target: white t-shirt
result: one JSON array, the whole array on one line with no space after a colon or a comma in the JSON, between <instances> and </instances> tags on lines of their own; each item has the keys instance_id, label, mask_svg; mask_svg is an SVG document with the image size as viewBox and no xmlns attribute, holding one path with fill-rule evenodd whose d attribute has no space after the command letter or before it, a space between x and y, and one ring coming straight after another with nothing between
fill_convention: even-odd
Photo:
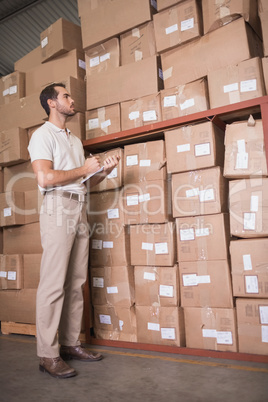
<instances>
[{"instance_id":1,"label":"white t-shirt","mask_svg":"<svg viewBox=\"0 0 268 402\"><path fill-rule=\"evenodd\" d=\"M34 132L30 140L28 148L32 162L40 159L53 161L53 170L69 170L83 166L85 162L84 150L82 143L79 138L75 136L68 130L67 131L59 128L50 122L46 122ZM85 185L80 183L81 178L73 183L61 186L53 187L46 189L39 186L41 193L54 189L67 191L82 194L86 194L86 189Z\"/></svg>"}]
</instances>

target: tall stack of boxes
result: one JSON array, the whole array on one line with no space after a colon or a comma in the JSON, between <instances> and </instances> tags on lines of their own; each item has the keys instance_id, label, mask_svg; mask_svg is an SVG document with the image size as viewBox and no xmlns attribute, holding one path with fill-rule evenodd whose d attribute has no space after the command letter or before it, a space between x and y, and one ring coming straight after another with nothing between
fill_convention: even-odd
<instances>
[{"instance_id":1,"label":"tall stack of boxes","mask_svg":"<svg viewBox=\"0 0 268 402\"><path fill-rule=\"evenodd\" d=\"M88 216L90 250L89 275L94 334L96 338L224 351L267 354L268 334L268 257L266 249L268 236L268 216L267 163L265 155L263 126L259 113L251 117L244 112L233 115L221 125L217 119L182 125L162 133L150 141L132 138L123 147L96 150L102 162L108 155L119 154L121 158L119 165L104 181L89 191ZM129 2L122 0L77 0L82 30L61 19L41 34L40 46L15 64L15 75L1 80L0 111L6 117L0 122L4 192L10 191L9 197L0 195L1 215L0 220L4 233L4 249L1 261L3 272L16 264L18 271L24 260L24 274L18 274L17 284L28 283L25 262L33 247L24 250L19 241L14 247L10 245L10 238L35 234L39 224L9 213L9 200L13 199L22 210L27 204L32 208L32 195L24 196L26 190L37 190L27 184L32 173L25 147L32 132L46 117L38 103L38 91L51 81L65 81L74 99L78 112L68 123L68 127L83 140L106 136L112 140L114 134L144 126L264 96L268 93L268 9L264 0L180 0L136 0ZM24 95L14 90L17 83L24 87ZM3 273L1 280L4 287L10 287ZM24 231L31 225L37 225L31 232ZM13 178L22 173L12 186ZM12 294L9 289L0 294Z\"/></svg>"}]
</instances>

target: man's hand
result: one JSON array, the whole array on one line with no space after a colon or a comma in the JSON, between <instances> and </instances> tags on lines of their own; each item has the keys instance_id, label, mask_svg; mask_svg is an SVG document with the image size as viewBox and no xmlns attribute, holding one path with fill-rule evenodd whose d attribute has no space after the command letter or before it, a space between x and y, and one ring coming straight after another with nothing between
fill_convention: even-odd
<instances>
[{"instance_id":1,"label":"man's hand","mask_svg":"<svg viewBox=\"0 0 268 402\"><path fill-rule=\"evenodd\" d=\"M86 173L86 175L97 172L100 168L101 167L100 163L100 159L99 156L94 156L87 158L85 162L84 166Z\"/></svg>"},{"instance_id":2,"label":"man's hand","mask_svg":"<svg viewBox=\"0 0 268 402\"><path fill-rule=\"evenodd\" d=\"M109 175L112 171L118 164L120 160L120 156L118 155L114 155L107 157L104 161L104 171L106 175Z\"/></svg>"}]
</instances>

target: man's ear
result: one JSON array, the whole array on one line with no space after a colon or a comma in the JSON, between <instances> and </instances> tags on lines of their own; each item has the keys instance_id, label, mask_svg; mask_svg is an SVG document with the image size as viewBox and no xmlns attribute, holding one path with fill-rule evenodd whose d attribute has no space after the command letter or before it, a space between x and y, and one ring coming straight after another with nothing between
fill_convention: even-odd
<instances>
[{"instance_id":1,"label":"man's ear","mask_svg":"<svg viewBox=\"0 0 268 402\"><path fill-rule=\"evenodd\" d=\"M50 108L50 109L55 108L55 101L53 99L49 99L48 98L47 103Z\"/></svg>"}]
</instances>

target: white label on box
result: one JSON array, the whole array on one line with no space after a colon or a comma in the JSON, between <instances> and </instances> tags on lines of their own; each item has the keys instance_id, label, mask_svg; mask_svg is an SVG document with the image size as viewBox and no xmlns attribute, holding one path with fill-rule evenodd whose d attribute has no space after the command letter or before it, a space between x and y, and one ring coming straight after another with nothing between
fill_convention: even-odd
<instances>
[{"instance_id":1,"label":"white label on box","mask_svg":"<svg viewBox=\"0 0 268 402\"><path fill-rule=\"evenodd\" d=\"M86 62L83 60L79 59L78 62L78 66L83 69L86 70Z\"/></svg>"},{"instance_id":2,"label":"white label on box","mask_svg":"<svg viewBox=\"0 0 268 402\"><path fill-rule=\"evenodd\" d=\"M176 339L175 334L175 328L161 328L161 338L164 339L174 340Z\"/></svg>"},{"instance_id":3,"label":"white label on box","mask_svg":"<svg viewBox=\"0 0 268 402\"><path fill-rule=\"evenodd\" d=\"M100 323L104 324L111 325L111 316L109 315L101 314L99 315Z\"/></svg>"},{"instance_id":4,"label":"white label on box","mask_svg":"<svg viewBox=\"0 0 268 402\"><path fill-rule=\"evenodd\" d=\"M178 31L178 24L173 24L175 25L170 26L165 29L166 33L166 35L168 35L176 31Z\"/></svg>"},{"instance_id":5,"label":"white label on box","mask_svg":"<svg viewBox=\"0 0 268 402\"><path fill-rule=\"evenodd\" d=\"M195 156L201 156L210 155L211 151L210 150L210 143L204 143L202 144L196 144L195 147Z\"/></svg>"},{"instance_id":6,"label":"white label on box","mask_svg":"<svg viewBox=\"0 0 268 402\"><path fill-rule=\"evenodd\" d=\"M182 274L183 282L183 286L197 286L198 284L197 275L195 274L184 274L183 276Z\"/></svg>"},{"instance_id":7,"label":"white label on box","mask_svg":"<svg viewBox=\"0 0 268 402\"><path fill-rule=\"evenodd\" d=\"M194 197L198 196L199 194L199 188L193 188L189 190L186 190L186 196L187 198Z\"/></svg>"},{"instance_id":8,"label":"white label on box","mask_svg":"<svg viewBox=\"0 0 268 402\"><path fill-rule=\"evenodd\" d=\"M232 345L233 343L232 336L232 332L230 331L217 331L217 344L221 344Z\"/></svg>"},{"instance_id":9,"label":"white label on box","mask_svg":"<svg viewBox=\"0 0 268 402\"><path fill-rule=\"evenodd\" d=\"M97 57L91 58L89 62L91 68L96 66L100 64L100 60L98 55Z\"/></svg>"},{"instance_id":10,"label":"white label on box","mask_svg":"<svg viewBox=\"0 0 268 402\"><path fill-rule=\"evenodd\" d=\"M217 0L216 3L219 8L219 18L223 18L229 15L230 15L230 10L228 6L222 6L218 3L221 3L221 0L220 2Z\"/></svg>"},{"instance_id":11,"label":"white label on box","mask_svg":"<svg viewBox=\"0 0 268 402\"><path fill-rule=\"evenodd\" d=\"M109 119L101 123L101 129L104 129L110 126L111 124L111 120Z\"/></svg>"},{"instance_id":12,"label":"white label on box","mask_svg":"<svg viewBox=\"0 0 268 402\"><path fill-rule=\"evenodd\" d=\"M108 209L107 212L108 219L115 219L119 218L119 208L115 208L113 209Z\"/></svg>"},{"instance_id":13,"label":"white label on box","mask_svg":"<svg viewBox=\"0 0 268 402\"><path fill-rule=\"evenodd\" d=\"M147 325L148 330L156 331L160 331L160 324L148 322Z\"/></svg>"},{"instance_id":14,"label":"white label on box","mask_svg":"<svg viewBox=\"0 0 268 402\"><path fill-rule=\"evenodd\" d=\"M132 31L132 36L135 37L140 38L140 32L139 28L133 28Z\"/></svg>"},{"instance_id":15,"label":"white label on box","mask_svg":"<svg viewBox=\"0 0 268 402\"><path fill-rule=\"evenodd\" d=\"M108 294L118 294L118 290L117 286L112 286L114 287L107 287L106 289Z\"/></svg>"},{"instance_id":16,"label":"white label on box","mask_svg":"<svg viewBox=\"0 0 268 402\"><path fill-rule=\"evenodd\" d=\"M155 253L156 255L163 254L168 254L168 243L164 243L165 242L161 243L155 243Z\"/></svg>"},{"instance_id":17,"label":"white label on box","mask_svg":"<svg viewBox=\"0 0 268 402\"><path fill-rule=\"evenodd\" d=\"M93 277L93 287L102 288L104 288L104 278L100 277Z\"/></svg>"},{"instance_id":18,"label":"white label on box","mask_svg":"<svg viewBox=\"0 0 268 402\"><path fill-rule=\"evenodd\" d=\"M244 139L239 139L241 140L237 140L237 145L238 153L244 153L246 152L246 148L245 141Z\"/></svg>"},{"instance_id":19,"label":"white label on box","mask_svg":"<svg viewBox=\"0 0 268 402\"><path fill-rule=\"evenodd\" d=\"M5 96L9 95L9 88L3 91L3 96Z\"/></svg>"},{"instance_id":20,"label":"white label on box","mask_svg":"<svg viewBox=\"0 0 268 402\"><path fill-rule=\"evenodd\" d=\"M196 228L195 231L196 238L197 237L209 236L210 234L209 228L199 228L201 229Z\"/></svg>"},{"instance_id":21,"label":"white label on box","mask_svg":"<svg viewBox=\"0 0 268 402\"><path fill-rule=\"evenodd\" d=\"M135 50L134 54L135 62L139 61L143 59L143 52L139 50Z\"/></svg>"},{"instance_id":22,"label":"white label on box","mask_svg":"<svg viewBox=\"0 0 268 402\"><path fill-rule=\"evenodd\" d=\"M206 284L211 283L210 276L211 275L199 275L198 277L197 275L197 280L198 284Z\"/></svg>"},{"instance_id":23,"label":"white label on box","mask_svg":"<svg viewBox=\"0 0 268 402\"><path fill-rule=\"evenodd\" d=\"M8 217L12 215L12 211L11 207L7 207L6 209L5 207L3 211L4 217Z\"/></svg>"},{"instance_id":24,"label":"white label on box","mask_svg":"<svg viewBox=\"0 0 268 402\"><path fill-rule=\"evenodd\" d=\"M187 100L181 104L180 105L181 110L184 110L191 107L195 105L195 101L194 98L192 98Z\"/></svg>"},{"instance_id":25,"label":"white label on box","mask_svg":"<svg viewBox=\"0 0 268 402\"><path fill-rule=\"evenodd\" d=\"M185 241L194 240L195 239L194 230L195 229L191 228L189 229L180 229L180 239L181 241Z\"/></svg>"},{"instance_id":26,"label":"white label on box","mask_svg":"<svg viewBox=\"0 0 268 402\"><path fill-rule=\"evenodd\" d=\"M236 162L235 169L248 169L248 153L237 153L236 158Z\"/></svg>"},{"instance_id":27,"label":"white label on box","mask_svg":"<svg viewBox=\"0 0 268 402\"><path fill-rule=\"evenodd\" d=\"M127 206L131 206L138 205L139 203L139 196L137 195L130 195L132 196L127 196Z\"/></svg>"},{"instance_id":28,"label":"white label on box","mask_svg":"<svg viewBox=\"0 0 268 402\"><path fill-rule=\"evenodd\" d=\"M166 80L170 78L171 76L172 78L173 68L174 67L171 67L169 68L164 71L163 72L163 79Z\"/></svg>"},{"instance_id":29,"label":"white label on box","mask_svg":"<svg viewBox=\"0 0 268 402\"><path fill-rule=\"evenodd\" d=\"M143 121L147 122L149 121L153 121L157 120L156 111L154 110L149 110L144 112L143 113Z\"/></svg>"},{"instance_id":30,"label":"white label on box","mask_svg":"<svg viewBox=\"0 0 268 402\"><path fill-rule=\"evenodd\" d=\"M103 248L109 249L113 248L113 241L103 241Z\"/></svg>"},{"instance_id":31,"label":"white label on box","mask_svg":"<svg viewBox=\"0 0 268 402\"><path fill-rule=\"evenodd\" d=\"M190 143L187 144L177 145L177 151L178 153L182 152L186 152L190 151Z\"/></svg>"},{"instance_id":32,"label":"white label on box","mask_svg":"<svg viewBox=\"0 0 268 402\"><path fill-rule=\"evenodd\" d=\"M256 276L245 276L246 292L247 293L253 294L257 294L259 292L258 285L258 277Z\"/></svg>"},{"instance_id":33,"label":"white label on box","mask_svg":"<svg viewBox=\"0 0 268 402\"><path fill-rule=\"evenodd\" d=\"M48 37L45 37L41 42L41 48L44 48L48 43Z\"/></svg>"},{"instance_id":34,"label":"white label on box","mask_svg":"<svg viewBox=\"0 0 268 402\"><path fill-rule=\"evenodd\" d=\"M172 298L174 295L173 286L164 285L160 285L159 290L159 295L161 296L168 297Z\"/></svg>"},{"instance_id":35,"label":"white label on box","mask_svg":"<svg viewBox=\"0 0 268 402\"><path fill-rule=\"evenodd\" d=\"M7 276L7 272L3 271L0 271L0 278L6 278Z\"/></svg>"},{"instance_id":36,"label":"white label on box","mask_svg":"<svg viewBox=\"0 0 268 402\"><path fill-rule=\"evenodd\" d=\"M140 160L139 166L143 167L147 167L151 166L151 160Z\"/></svg>"},{"instance_id":37,"label":"white label on box","mask_svg":"<svg viewBox=\"0 0 268 402\"><path fill-rule=\"evenodd\" d=\"M126 164L127 166L131 166L138 165L138 155L129 155L131 156L127 156L126 159Z\"/></svg>"},{"instance_id":38,"label":"white label on box","mask_svg":"<svg viewBox=\"0 0 268 402\"><path fill-rule=\"evenodd\" d=\"M16 279L16 271L8 271L7 279L10 280L11 280L15 281Z\"/></svg>"},{"instance_id":39,"label":"white label on box","mask_svg":"<svg viewBox=\"0 0 268 402\"><path fill-rule=\"evenodd\" d=\"M144 279L154 281L156 280L156 276L155 273L144 272Z\"/></svg>"},{"instance_id":40,"label":"white label on box","mask_svg":"<svg viewBox=\"0 0 268 402\"><path fill-rule=\"evenodd\" d=\"M250 254L246 254L242 256L243 260L244 270L247 271L252 270L252 265L251 256Z\"/></svg>"},{"instance_id":41,"label":"white label on box","mask_svg":"<svg viewBox=\"0 0 268 402\"><path fill-rule=\"evenodd\" d=\"M156 11L157 9L157 0L151 0L151 2L150 2L152 7L154 7Z\"/></svg>"},{"instance_id":42,"label":"white label on box","mask_svg":"<svg viewBox=\"0 0 268 402\"><path fill-rule=\"evenodd\" d=\"M131 120L131 121L139 118L140 114L140 112L138 111L131 111L133 112L129 113L129 120Z\"/></svg>"},{"instance_id":43,"label":"white label on box","mask_svg":"<svg viewBox=\"0 0 268 402\"><path fill-rule=\"evenodd\" d=\"M177 106L176 103L176 95L173 95L169 96L165 96L164 99L164 107L172 107Z\"/></svg>"},{"instance_id":44,"label":"white label on box","mask_svg":"<svg viewBox=\"0 0 268 402\"><path fill-rule=\"evenodd\" d=\"M164 74L162 69L160 68L159 67L158 72L159 78L162 80L164 80Z\"/></svg>"},{"instance_id":45,"label":"white label on box","mask_svg":"<svg viewBox=\"0 0 268 402\"><path fill-rule=\"evenodd\" d=\"M111 179L119 177L118 176L118 169L116 166L112 171L107 177L107 179Z\"/></svg>"},{"instance_id":46,"label":"white label on box","mask_svg":"<svg viewBox=\"0 0 268 402\"><path fill-rule=\"evenodd\" d=\"M13 85L15 86L11 86L9 89L9 94L11 95L17 93L17 85Z\"/></svg>"},{"instance_id":47,"label":"white label on box","mask_svg":"<svg viewBox=\"0 0 268 402\"><path fill-rule=\"evenodd\" d=\"M201 202L214 201L215 199L214 189L207 189L199 191L199 201Z\"/></svg>"},{"instance_id":48,"label":"white label on box","mask_svg":"<svg viewBox=\"0 0 268 402\"><path fill-rule=\"evenodd\" d=\"M88 120L89 131L90 130L95 129L99 127L99 119L97 118L92 119Z\"/></svg>"},{"instance_id":49,"label":"white label on box","mask_svg":"<svg viewBox=\"0 0 268 402\"><path fill-rule=\"evenodd\" d=\"M107 53L101 56L100 57L100 62L103 62L109 59L110 59L110 53Z\"/></svg>"},{"instance_id":50,"label":"white label on box","mask_svg":"<svg viewBox=\"0 0 268 402\"><path fill-rule=\"evenodd\" d=\"M268 306L259 306L260 318L261 325L262 324L268 324Z\"/></svg>"},{"instance_id":51,"label":"white label on box","mask_svg":"<svg viewBox=\"0 0 268 402\"><path fill-rule=\"evenodd\" d=\"M262 342L267 343L268 343L268 326L266 326L262 325Z\"/></svg>"},{"instance_id":52,"label":"white label on box","mask_svg":"<svg viewBox=\"0 0 268 402\"><path fill-rule=\"evenodd\" d=\"M183 31L191 29L194 27L194 19L192 16L192 18L185 20L181 22L181 31Z\"/></svg>"},{"instance_id":53,"label":"white label on box","mask_svg":"<svg viewBox=\"0 0 268 402\"><path fill-rule=\"evenodd\" d=\"M255 230L255 222L256 220L255 213L244 213L244 230Z\"/></svg>"},{"instance_id":54,"label":"white label on box","mask_svg":"<svg viewBox=\"0 0 268 402\"><path fill-rule=\"evenodd\" d=\"M258 212L259 198L260 197L256 196L252 195L251 197L250 204L250 211L253 212Z\"/></svg>"},{"instance_id":55,"label":"white label on box","mask_svg":"<svg viewBox=\"0 0 268 402\"><path fill-rule=\"evenodd\" d=\"M147 250L152 251L153 249L153 243L148 243L142 242L142 250Z\"/></svg>"},{"instance_id":56,"label":"white label on box","mask_svg":"<svg viewBox=\"0 0 268 402\"><path fill-rule=\"evenodd\" d=\"M150 194L148 193L144 194L139 195L139 202L142 203L140 202L145 202L150 200Z\"/></svg>"},{"instance_id":57,"label":"white label on box","mask_svg":"<svg viewBox=\"0 0 268 402\"><path fill-rule=\"evenodd\" d=\"M123 330L124 321L123 320L119 320L119 323L120 331L124 331Z\"/></svg>"},{"instance_id":58,"label":"white label on box","mask_svg":"<svg viewBox=\"0 0 268 402\"><path fill-rule=\"evenodd\" d=\"M208 338L217 338L217 331L213 329L202 329L202 333L203 337Z\"/></svg>"},{"instance_id":59,"label":"white label on box","mask_svg":"<svg viewBox=\"0 0 268 402\"><path fill-rule=\"evenodd\" d=\"M251 79L253 80L241 81L240 84L240 91L241 93L244 92L256 91L257 87L257 80L255 79Z\"/></svg>"},{"instance_id":60,"label":"white label on box","mask_svg":"<svg viewBox=\"0 0 268 402\"><path fill-rule=\"evenodd\" d=\"M224 89L224 93L228 93L234 91L238 91L239 88L238 83L232 83L234 84L229 84L224 86L223 89Z\"/></svg>"},{"instance_id":61,"label":"white label on box","mask_svg":"<svg viewBox=\"0 0 268 402\"><path fill-rule=\"evenodd\" d=\"M101 250L102 248L102 240L93 239L92 242L92 249L96 249Z\"/></svg>"}]
</instances>

